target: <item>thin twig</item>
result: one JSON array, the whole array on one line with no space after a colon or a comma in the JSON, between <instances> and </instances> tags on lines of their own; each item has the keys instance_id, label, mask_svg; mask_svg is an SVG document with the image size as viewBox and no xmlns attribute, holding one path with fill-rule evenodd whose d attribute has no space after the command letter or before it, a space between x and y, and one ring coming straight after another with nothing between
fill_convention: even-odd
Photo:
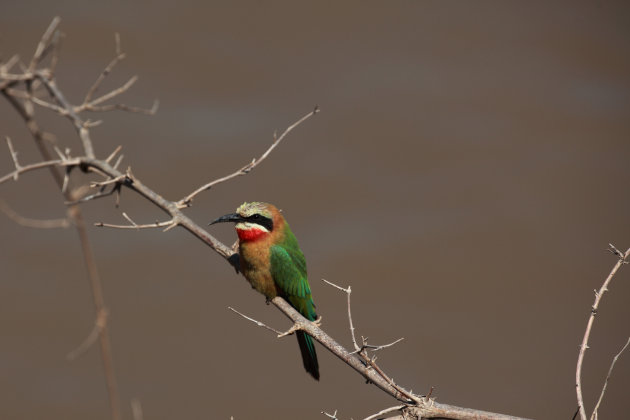
<instances>
[{"instance_id":1,"label":"thin twig","mask_svg":"<svg viewBox=\"0 0 630 420\"><path fill-rule=\"evenodd\" d=\"M67 228L72 225L68 218L46 220L42 220L23 217L12 209L2 200L0 200L0 210L8 216L14 222L22 226L33 228L41 228L45 229L56 228Z\"/></svg>"},{"instance_id":2,"label":"thin twig","mask_svg":"<svg viewBox=\"0 0 630 420\"><path fill-rule=\"evenodd\" d=\"M607 386L609 380L612 374L615 365L618 359L621 355L628 347L630 344L630 336L625 344L621 349L614 357L612 361L605 380L601 393L591 416L591 420L596 420L598 417L598 410L601 403L603 399Z\"/></svg>"},{"instance_id":3,"label":"thin twig","mask_svg":"<svg viewBox=\"0 0 630 420\"><path fill-rule=\"evenodd\" d=\"M283 334L282 332L271 327L261 322L250 317L245 315L237 310L231 307L227 308L238 314L244 318L252 322L258 326L261 327L265 328L279 335Z\"/></svg>"},{"instance_id":4,"label":"thin twig","mask_svg":"<svg viewBox=\"0 0 630 420\"><path fill-rule=\"evenodd\" d=\"M120 145L114 149L114 150L105 160L105 162L110 163L111 163L111 160L122 150L122 146Z\"/></svg>"},{"instance_id":5,"label":"thin twig","mask_svg":"<svg viewBox=\"0 0 630 420\"><path fill-rule=\"evenodd\" d=\"M362 351L363 349L358 346L355 335L355 329L353 323L351 311L351 302L350 298L351 294L351 286L349 285L347 289L345 289L329 281L321 279L326 283L346 293L347 295L347 308L349 324L353 345L357 353Z\"/></svg>"},{"instance_id":6,"label":"thin twig","mask_svg":"<svg viewBox=\"0 0 630 420\"><path fill-rule=\"evenodd\" d=\"M145 224L137 225L139 224L129 225L124 225L110 224L102 222L97 222L93 225L99 227L104 227L120 229L133 229L137 230L141 229L160 228L169 226L173 224L172 220L161 222L157 222L150 224Z\"/></svg>"},{"instance_id":7,"label":"thin twig","mask_svg":"<svg viewBox=\"0 0 630 420\"><path fill-rule=\"evenodd\" d=\"M20 168L13 171L7 174L0 178L0 184L12 179L17 179L17 175L36 170L49 167L64 166L76 166L79 160L77 159L65 160L67 161L58 160L44 161L24 166L20 166Z\"/></svg>"},{"instance_id":8,"label":"thin twig","mask_svg":"<svg viewBox=\"0 0 630 420\"><path fill-rule=\"evenodd\" d=\"M18 160L17 156L18 154L14 149L13 145L9 137L7 136L6 135L6 140L12 159L14 163L14 166L16 170L13 177L14 181L17 181L19 177L18 176L20 172L21 167Z\"/></svg>"},{"instance_id":9,"label":"thin twig","mask_svg":"<svg viewBox=\"0 0 630 420\"><path fill-rule=\"evenodd\" d=\"M92 106L96 106L125 92L130 89L133 85L138 80L138 76L134 75L123 85L89 102L83 104L76 108L76 112L78 113L86 109L90 109Z\"/></svg>"},{"instance_id":10,"label":"thin twig","mask_svg":"<svg viewBox=\"0 0 630 420\"><path fill-rule=\"evenodd\" d=\"M340 420L337 417L337 411L339 410L335 410L333 414L328 413L324 411L321 411L321 415L322 414L333 420Z\"/></svg>"},{"instance_id":11,"label":"thin twig","mask_svg":"<svg viewBox=\"0 0 630 420\"><path fill-rule=\"evenodd\" d=\"M97 315L94 325L92 330L85 340L74 350L70 352L66 356L68 360L73 360L77 358L86 352L97 340L99 336L106 326L107 324L108 311L103 308Z\"/></svg>"},{"instance_id":12,"label":"thin twig","mask_svg":"<svg viewBox=\"0 0 630 420\"><path fill-rule=\"evenodd\" d=\"M93 85L89 89L87 92L83 102L85 104L90 102L93 95L96 92L100 85L104 80L110 73L116 65L126 57L126 54L120 51L120 38L117 32L115 35L116 47L116 56L105 68L97 78Z\"/></svg>"},{"instance_id":13,"label":"thin twig","mask_svg":"<svg viewBox=\"0 0 630 420\"><path fill-rule=\"evenodd\" d=\"M57 28L61 20L60 17L57 16L53 18L51 23L47 29L44 33L38 44L35 52L31 60L28 68L28 72L33 72L41 60L45 56L44 52L45 53L49 45L50 40Z\"/></svg>"},{"instance_id":14,"label":"thin twig","mask_svg":"<svg viewBox=\"0 0 630 420\"><path fill-rule=\"evenodd\" d=\"M304 116L290 126L277 138L274 137L274 141L271 145L258 159L259 160L253 159L252 161L233 173L210 182L200 187L182 199L177 203L180 208L191 206L190 205L195 196L204 191L205 191L218 184L239 176L246 175L263 161L276 147L286 136L286 135L303 122L319 112L319 108L316 106L313 111Z\"/></svg>"},{"instance_id":15,"label":"thin twig","mask_svg":"<svg viewBox=\"0 0 630 420\"><path fill-rule=\"evenodd\" d=\"M361 351L364 349L368 349L375 352L392 346L404 340L404 336L388 344L380 345L371 345L367 344L367 338L364 343L361 347L359 351Z\"/></svg>"},{"instance_id":16,"label":"thin twig","mask_svg":"<svg viewBox=\"0 0 630 420\"><path fill-rule=\"evenodd\" d=\"M106 112L118 110L124 111L132 113L137 113L147 115L155 115L159 108L159 100L155 99L151 108L146 108L131 106L121 103L98 106L94 106L90 105L81 110L87 111L94 112Z\"/></svg>"},{"instance_id":17,"label":"thin twig","mask_svg":"<svg viewBox=\"0 0 630 420\"><path fill-rule=\"evenodd\" d=\"M398 405L396 406L390 407L382 410L377 413L376 413L365 418L362 420L374 420L384 415L389 414L393 412L402 410L404 408L408 406L406 405Z\"/></svg>"}]
</instances>

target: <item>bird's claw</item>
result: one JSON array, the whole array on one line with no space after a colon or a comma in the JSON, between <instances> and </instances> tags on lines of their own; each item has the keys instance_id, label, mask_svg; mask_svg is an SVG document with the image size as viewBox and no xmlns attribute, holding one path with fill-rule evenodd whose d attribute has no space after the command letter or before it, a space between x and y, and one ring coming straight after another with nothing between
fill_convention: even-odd
<instances>
[{"instance_id":1,"label":"bird's claw","mask_svg":"<svg viewBox=\"0 0 630 420\"><path fill-rule=\"evenodd\" d=\"M280 334L276 337L281 338L290 335L291 335L296 332L299 328L294 324L291 328L283 333Z\"/></svg>"}]
</instances>

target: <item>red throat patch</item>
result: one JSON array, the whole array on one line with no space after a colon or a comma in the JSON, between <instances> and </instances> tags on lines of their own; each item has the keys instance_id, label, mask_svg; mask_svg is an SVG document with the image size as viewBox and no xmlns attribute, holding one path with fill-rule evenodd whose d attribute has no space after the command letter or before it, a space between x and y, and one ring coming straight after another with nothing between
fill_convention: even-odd
<instances>
[{"instance_id":1,"label":"red throat patch","mask_svg":"<svg viewBox=\"0 0 630 420\"><path fill-rule=\"evenodd\" d=\"M269 233L257 228L251 228L249 229L236 229L239 240L244 242L253 241Z\"/></svg>"}]
</instances>

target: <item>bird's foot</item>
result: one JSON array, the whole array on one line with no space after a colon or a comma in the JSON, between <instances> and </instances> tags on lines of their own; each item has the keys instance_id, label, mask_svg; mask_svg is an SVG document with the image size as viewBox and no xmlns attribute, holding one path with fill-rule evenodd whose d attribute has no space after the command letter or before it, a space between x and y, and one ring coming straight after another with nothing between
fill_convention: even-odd
<instances>
[{"instance_id":1,"label":"bird's foot","mask_svg":"<svg viewBox=\"0 0 630 420\"><path fill-rule=\"evenodd\" d=\"M283 333L280 334L276 337L281 338L290 335L294 334L299 329L295 323L291 328Z\"/></svg>"},{"instance_id":2,"label":"bird's foot","mask_svg":"<svg viewBox=\"0 0 630 420\"><path fill-rule=\"evenodd\" d=\"M318 327L321 327L323 317L320 315L316 320L312 321L310 321Z\"/></svg>"}]
</instances>

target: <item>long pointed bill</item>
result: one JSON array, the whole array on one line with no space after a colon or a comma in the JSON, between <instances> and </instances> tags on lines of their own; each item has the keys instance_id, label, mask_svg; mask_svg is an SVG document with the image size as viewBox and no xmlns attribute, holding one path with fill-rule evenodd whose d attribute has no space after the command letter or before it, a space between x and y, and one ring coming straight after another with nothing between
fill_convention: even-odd
<instances>
[{"instance_id":1,"label":"long pointed bill","mask_svg":"<svg viewBox=\"0 0 630 420\"><path fill-rule=\"evenodd\" d=\"M230 222L237 223L243 221L243 219L239 214L235 213L232 214L228 214L220 217L208 224L211 225L218 223Z\"/></svg>"}]
</instances>

